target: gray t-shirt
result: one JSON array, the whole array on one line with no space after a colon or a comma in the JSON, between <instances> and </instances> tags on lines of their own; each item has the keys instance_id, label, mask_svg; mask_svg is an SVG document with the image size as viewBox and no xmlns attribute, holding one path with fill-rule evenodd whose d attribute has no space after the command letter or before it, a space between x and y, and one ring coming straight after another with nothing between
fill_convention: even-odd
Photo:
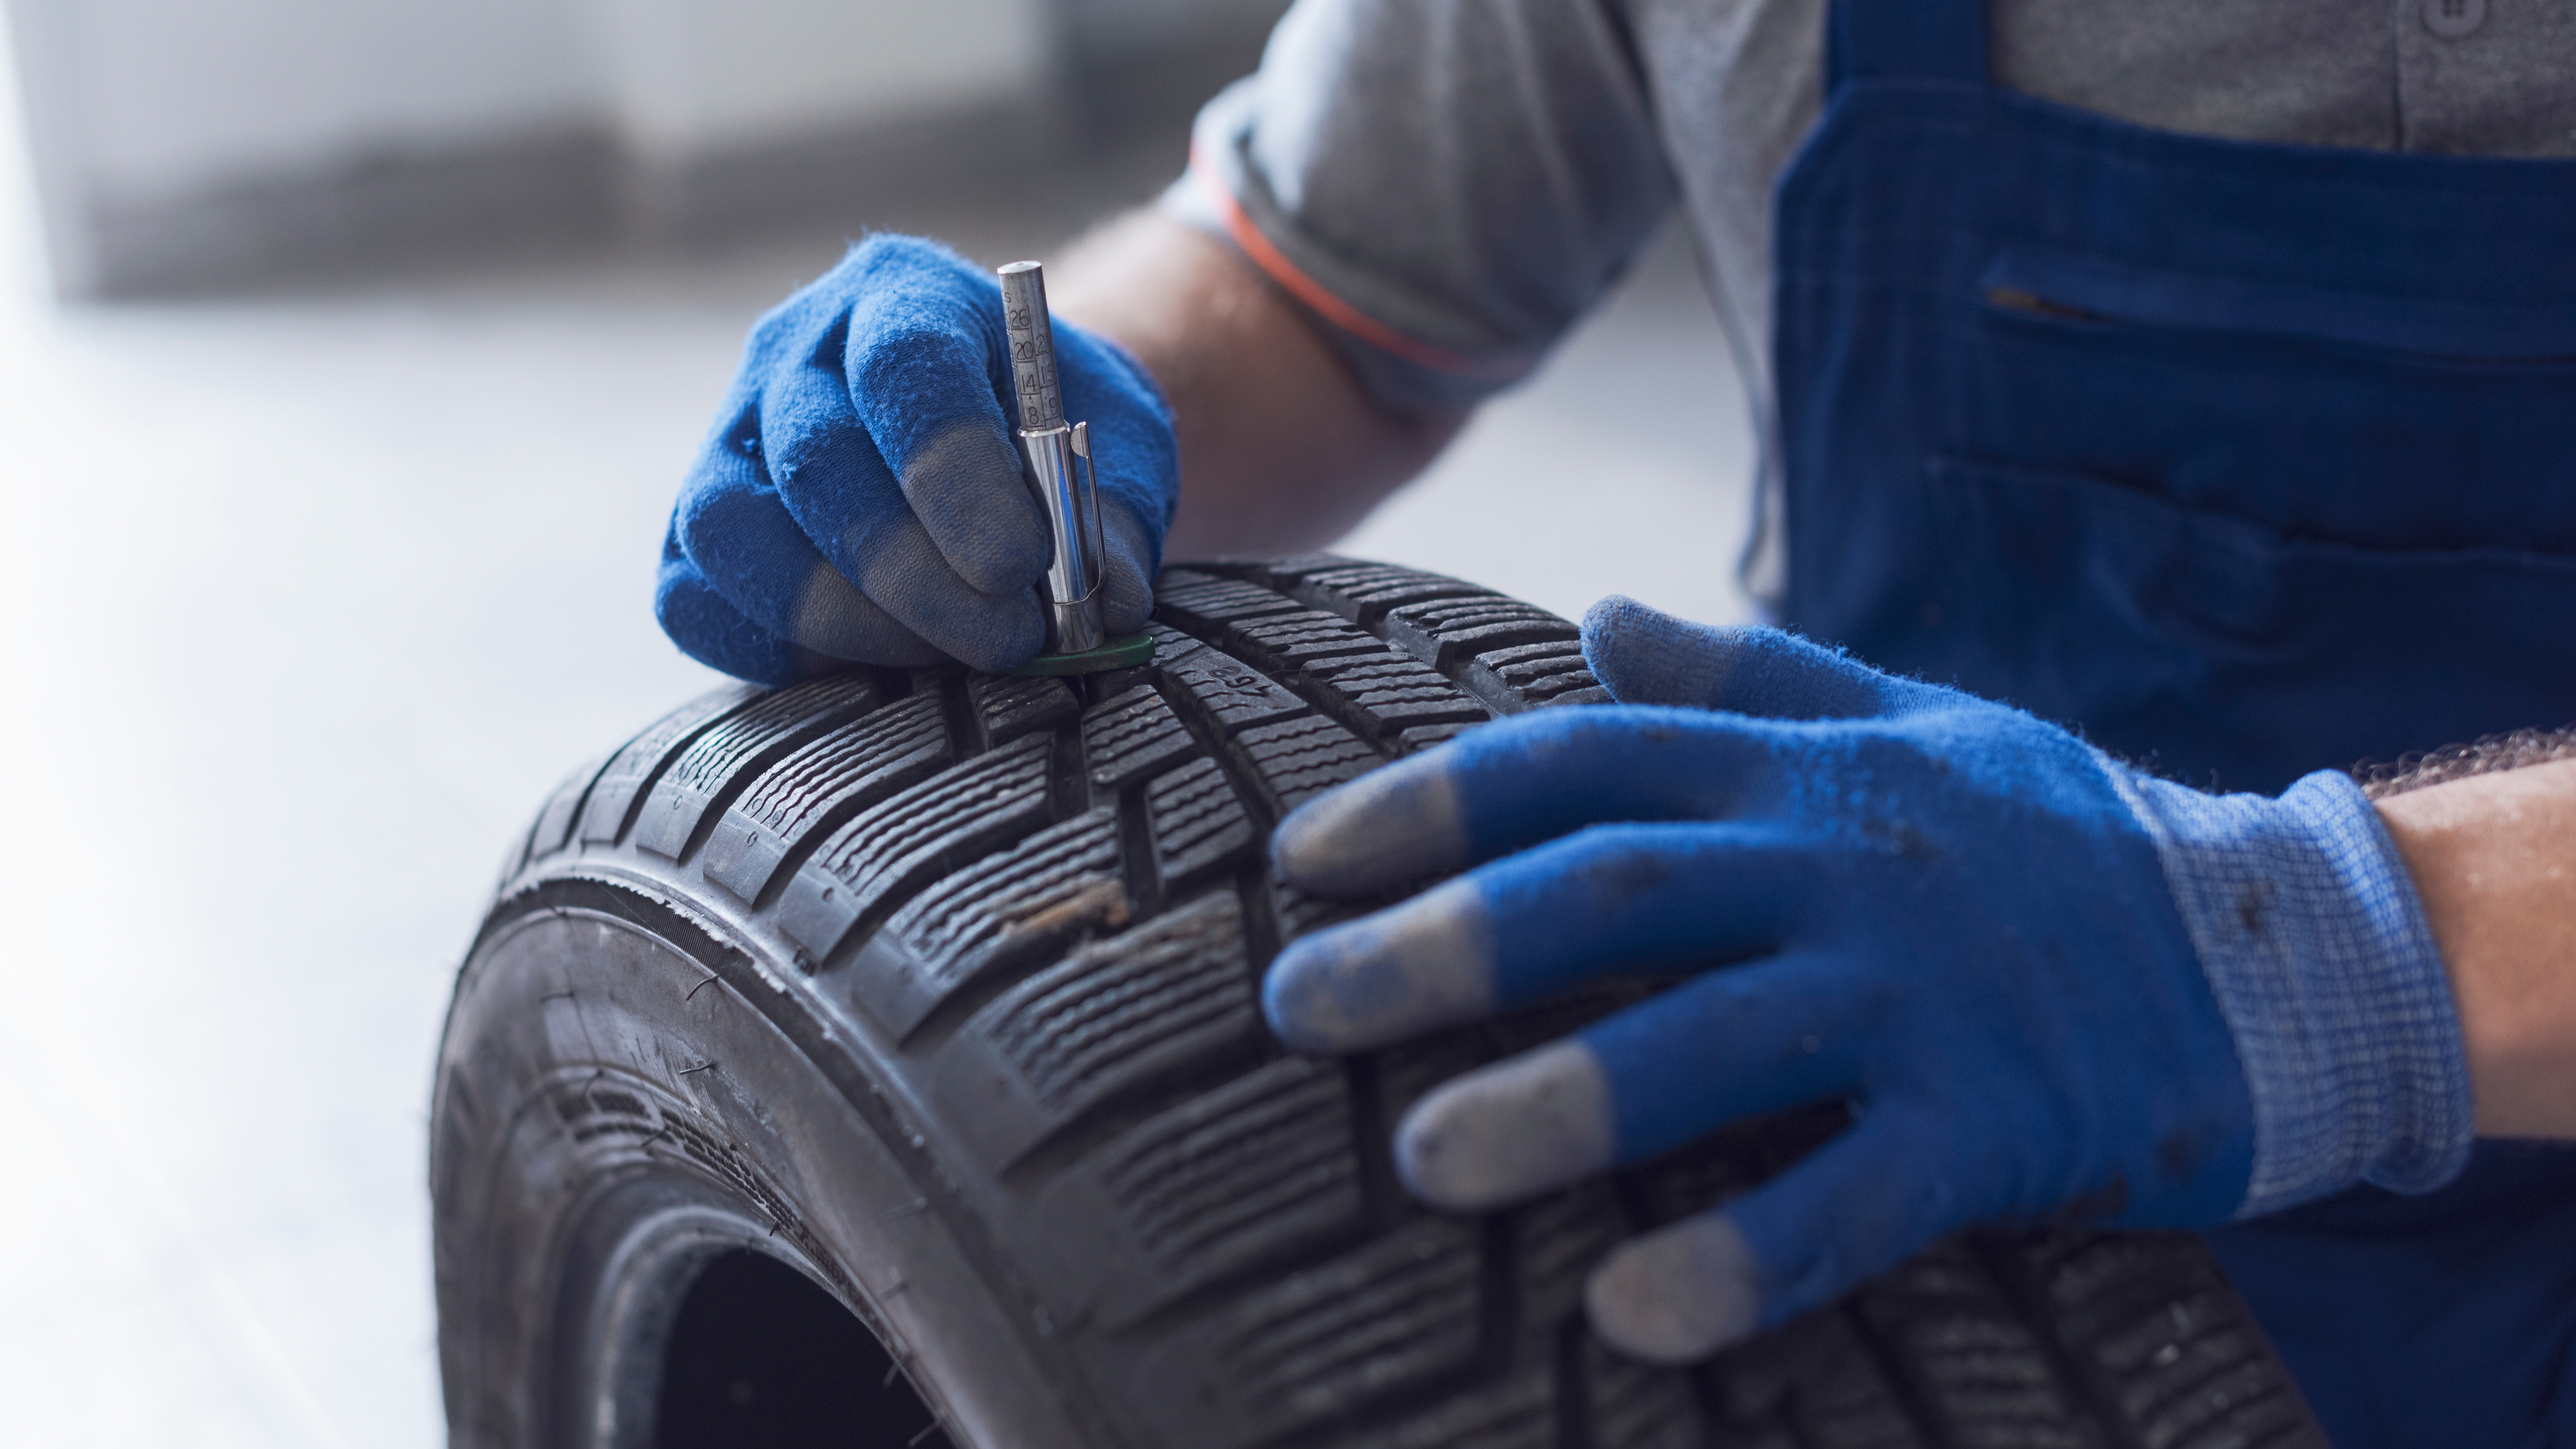
<instances>
[{"instance_id":1,"label":"gray t-shirt","mask_svg":"<svg viewBox=\"0 0 2576 1449\"><path fill-rule=\"evenodd\" d=\"M1259 71L1212 99L1194 126L1192 172L1165 195L1168 211L1230 238L1319 319L1380 403L1401 412L1464 407L1525 376L1630 265L1677 201L1689 225L1760 436L1770 435L1770 243L1773 185L1819 114L1826 0L1299 0L1273 34ZM2266 142L2510 156L2576 156L2576 0L1990 0L1991 67L1998 84L2101 114L2169 130Z\"/></svg>"}]
</instances>

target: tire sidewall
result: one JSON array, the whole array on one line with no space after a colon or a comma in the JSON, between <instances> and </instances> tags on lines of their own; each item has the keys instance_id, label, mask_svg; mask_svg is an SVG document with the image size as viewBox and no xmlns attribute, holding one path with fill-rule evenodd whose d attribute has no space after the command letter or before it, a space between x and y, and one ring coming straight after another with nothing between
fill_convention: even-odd
<instances>
[{"instance_id":1,"label":"tire sidewall","mask_svg":"<svg viewBox=\"0 0 2576 1449\"><path fill-rule=\"evenodd\" d=\"M1075 1449L1102 1441L1075 1433L1083 1414L1024 1345L1025 1319L977 1266L916 1135L868 1118L788 1028L826 1033L781 969L721 924L603 882L559 879L524 890L489 923L463 971L441 1051L432 1126L432 1181L442 1366L451 1444L524 1449L648 1444L658 1346L693 1275L717 1254L744 1248L785 1261L837 1298L876 1334L959 1445Z\"/></svg>"}]
</instances>

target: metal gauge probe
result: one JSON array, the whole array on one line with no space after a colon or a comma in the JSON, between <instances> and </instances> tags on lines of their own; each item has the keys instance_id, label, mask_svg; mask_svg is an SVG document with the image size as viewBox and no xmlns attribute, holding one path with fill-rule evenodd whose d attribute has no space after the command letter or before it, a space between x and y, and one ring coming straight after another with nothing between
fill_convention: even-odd
<instances>
[{"instance_id":1,"label":"metal gauge probe","mask_svg":"<svg viewBox=\"0 0 2576 1449\"><path fill-rule=\"evenodd\" d=\"M1017 416L1016 435L1025 480L1047 517L1052 553L1043 588L1046 617L1046 651L1014 673L1042 675L1080 674L1145 663L1152 656L1153 639L1142 633L1112 639L1105 631L1100 591L1107 560L1088 421L1067 424L1064 414L1041 263L1021 260L998 268L1012 367Z\"/></svg>"}]
</instances>

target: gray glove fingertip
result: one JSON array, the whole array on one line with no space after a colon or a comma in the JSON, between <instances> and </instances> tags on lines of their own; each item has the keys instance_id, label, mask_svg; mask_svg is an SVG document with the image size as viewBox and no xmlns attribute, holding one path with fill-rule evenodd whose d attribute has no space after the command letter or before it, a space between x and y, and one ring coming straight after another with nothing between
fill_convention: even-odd
<instances>
[{"instance_id":1,"label":"gray glove fingertip","mask_svg":"<svg viewBox=\"0 0 2576 1449\"><path fill-rule=\"evenodd\" d=\"M1104 625L1112 636L1142 631L1151 615L1158 552L1146 527L1118 499L1101 499L1102 526L1106 563L1102 584Z\"/></svg>"},{"instance_id":2,"label":"gray glove fingertip","mask_svg":"<svg viewBox=\"0 0 2576 1449\"><path fill-rule=\"evenodd\" d=\"M1286 882L1323 895L1360 895L1464 867L1472 854L1458 789L1440 754L1417 755L1370 773L1297 808L1274 833L1273 860Z\"/></svg>"},{"instance_id":3,"label":"gray glove fingertip","mask_svg":"<svg viewBox=\"0 0 2576 1449\"><path fill-rule=\"evenodd\" d=\"M1698 1361L1750 1335L1760 1323L1759 1268L1742 1233L1725 1213L1712 1212L1622 1244L1607 1257L1585 1286L1586 1309L1596 1333L1614 1350L1645 1362L1674 1367Z\"/></svg>"},{"instance_id":4,"label":"gray glove fingertip","mask_svg":"<svg viewBox=\"0 0 2576 1449\"><path fill-rule=\"evenodd\" d=\"M1036 586L1048 567L1053 545L1043 513L1024 482L1019 459L1006 438L983 420L969 416L938 434L907 457L897 479L907 502L946 561L969 586L984 594L1003 595Z\"/></svg>"},{"instance_id":5,"label":"gray glove fingertip","mask_svg":"<svg viewBox=\"0 0 2576 1449\"><path fill-rule=\"evenodd\" d=\"M937 663L946 656L870 600L827 561L817 560L791 605L789 639L798 648L836 660L891 667L917 667Z\"/></svg>"},{"instance_id":6,"label":"gray glove fingertip","mask_svg":"<svg viewBox=\"0 0 2576 1449\"><path fill-rule=\"evenodd\" d=\"M1721 699L1737 653L1726 633L1667 614L1626 596L1612 595L1599 600L1587 610L1581 624L1582 648L1588 668L1619 703L1706 707Z\"/></svg>"},{"instance_id":7,"label":"gray glove fingertip","mask_svg":"<svg viewBox=\"0 0 2576 1449\"><path fill-rule=\"evenodd\" d=\"M1396 1169L1409 1191L1429 1205L1457 1212L1487 1212L1608 1169L1615 1160L1617 1141L1610 1085L1597 1056L1582 1041L1567 1038L1443 1085L1407 1111L1395 1134Z\"/></svg>"},{"instance_id":8,"label":"gray glove fingertip","mask_svg":"<svg viewBox=\"0 0 2576 1449\"><path fill-rule=\"evenodd\" d=\"M1483 892L1471 881L1454 880L1378 914L1309 935L1292 942L1273 963L1264 982L1263 1003L1267 1018L1282 1041L1299 1050L1338 1052L1369 1050L1425 1031L1481 1017L1495 1008L1494 943Z\"/></svg>"}]
</instances>

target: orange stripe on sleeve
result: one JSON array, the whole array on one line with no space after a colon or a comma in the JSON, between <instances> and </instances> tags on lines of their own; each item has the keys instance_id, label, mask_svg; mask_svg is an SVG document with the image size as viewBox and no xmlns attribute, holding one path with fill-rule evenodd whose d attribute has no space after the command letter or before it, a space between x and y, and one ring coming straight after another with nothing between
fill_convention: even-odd
<instances>
[{"instance_id":1,"label":"orange stripe on sleeve","mask_svg":"<svg viewBox=\"0 0 2576 1449\"><path fill-rule=\"evenodd\" d=\"M1265 275L1336 326L1393 355L1441 371L1470 377L1515 378L1527 370L1514 360L1480 358L1447 350L1408 336L1357 310L1296 266L1256 226L1195 145L1190 158L1190 173L1215 203L1229 236Z\"/></svg>"}]
</instances>

